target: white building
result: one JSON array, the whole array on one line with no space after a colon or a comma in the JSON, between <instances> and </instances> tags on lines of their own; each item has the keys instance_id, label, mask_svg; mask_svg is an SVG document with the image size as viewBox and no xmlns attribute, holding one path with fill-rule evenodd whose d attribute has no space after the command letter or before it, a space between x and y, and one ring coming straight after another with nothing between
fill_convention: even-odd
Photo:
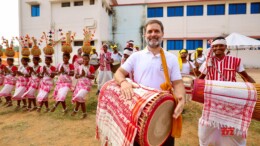
<instances>
[{"instance_id":1,"label":"white building","mask_svg":"<svg viewBox=\"0 0 260 146\"><path fill-rule=\"evenodd\" d=\"M164 35L163 48L177 54L178 50L184 48L189 50L193 50L199 47L203 47L205 52L208 47L207 41L218 36L226 36L232 32L236 32L253 38L260 39L260 0L218 0L220 1L212 0L117 0L118 4L113 7L115 13L114 24L116 24L114 34L114 41L119 43L119 44L124 47L126 40L133 39L137 45L143 46L144 42L142 38L143 34L142 29L145 22L151 19L159 19L164 25ZM260 54L260 50L256 50L252 51L232 52L230 53L236 55L244 59L244 64L248 67L260 67L260 58L258 57Z\"/></svg>"},{"instance_id":2,"label":"white building","mask_svg":"<svg viewBox=\"0 0 260 146\"><path fill-rule=\"evenodd\" d=\"M143 38L143 27L146 21L153 19L158 19L165 25L164 33L163 48L177 54L178 50L184 48L192 51L199 47L203 47L206 53L208 46L207 41L218 36L226 36L232 32L236 32L253 38L260 39L260 0L171 0L80 0L20 0L20 35L28 34L40 37L43 31L48 31L51 29L57 29L62 28L64 33L69 30L77 33L75 41L74 54L81 45L83 37L83 29L86 25L96 30L93 44L98 51L103 41L111 41L116 43L122 51L128 40L134 40L135 44L141 47L145 46L145 42ZM243 52L230 52L244 59L244 64L248 67L256 67L260 68L260 58L258 57L260 50L249 51ZM61 62L61 46L59 45L56 49L55 63ZM32 9L39 7L39 14L36 10L36 17L32 17Z\"/></svg>"},{"instance_id":3,"label":"white building","mask_svg":"<svg viewBox=\"0 0 260 146\"><path fill-rule=\"evenodd\" d=\"M115 0L19 0L20 35L23 36L27 34L34 36L39 39L43 32L49 32L51 29L57 31L62 28L63 33L67 33L65 32L70 31L77 33L75 39L73 43L73 53L71 54L76 54L78 48L82 46L83 40L83 28L86 26L95 31L94 41L91 44L97 48L98 50L102 43L103 42L112 41L112 37L111 33L112 29L112 13L110 5L115 5L117 4ZM55 47L54 63L62 62L61 43ZM45 47L45 43L41 43L41 48ZM55 35L56 39L60 36Z\"/></svg>"}]
</instances>

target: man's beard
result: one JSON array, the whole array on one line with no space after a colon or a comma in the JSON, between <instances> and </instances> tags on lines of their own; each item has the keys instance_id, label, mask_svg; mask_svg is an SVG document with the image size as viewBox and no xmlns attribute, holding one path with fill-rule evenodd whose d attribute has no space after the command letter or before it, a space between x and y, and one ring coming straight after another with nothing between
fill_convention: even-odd
<instances>
[{"instance_id":1,"label":"man's beard","mask_svg":"<svg viewBox=\"0 0 260 146\"><path fill-rule=\"evenodd\" d=\"M150 39L146 38L146 42L149 47L152 48L157 48L161 45L162 41L162 39L161 39L157 38L159 39L155 38L151 38L154 39L158 40L157 41L153 41Z\"/></svg>"}]
</instances>

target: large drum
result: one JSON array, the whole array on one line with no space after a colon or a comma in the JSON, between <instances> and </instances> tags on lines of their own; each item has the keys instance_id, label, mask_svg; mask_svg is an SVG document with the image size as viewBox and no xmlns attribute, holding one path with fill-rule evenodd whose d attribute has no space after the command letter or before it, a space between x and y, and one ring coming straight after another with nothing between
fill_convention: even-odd
<instances>
[{"instance_id":1,"label":"large drum","mask_svg":"<svg viewBox=\"0 0 260 146\"><path fill-rule=\"evenodd\" d=\"M196 79L195 81L194 79L194 84L192 94L192 100L197 102L204 103L204 89L209 87L207 85L205 80ZM257 120L260 121L260 84L254 84L255 88L257 92L257 100L252 117L252 118ZM232 87L227 84L231 82L223 82L223 90L226 90L223 95L223 92L219 94L221 96L228 97L230 93L228 92L232 92L232 88L234 88L232 85ZM232 84L239 84L239 82L232 82ZM213 86L215 85L211 85L209 86ZM243 90L242 88L241 90ZM208 92L207 94L209 94Z\"/></svg>"},{"instance_id":2,"label":"large drum","mask_svg":"<svg viewBox=\"0 0 260 146\"><path fill-rule=\"evenodd\" d=\"M148 145L152 146L156 146L161 145L163 144L170 134L172 125L172 117L174 104L172 95L168 94L160 93L160 94L154 97L144 108L138 121L138 132L136 137L136 141L141 145L144 146L148 146Z\"/></svg>"},{"instance_id":3,"label":"large drum","mask_svg":"<svg viewBox=\"0 0 260 146\"><path fill-rule=\"evenodd\" d=\"M111 70L114 74L120 66L120 61L114 61L111 65Z\"/></svg>"},{"instance_id":4,"label":"large drum","mask_svg":"<svg viewBox=\"0 0 260 146\"><path fill-rule=\"evenodd\" d=\"M182 78L185 88L186 93L186 97L185 101L187 102L191 101L191 96L193 88L193 83L196 78L195 76L190 75L182 74Z\"/></svg>"},{"instance_id":5,"label":"large drum","mask_svg":"<svg viewBox=\"0 0 260 146\"><path fill-rule=\"evenodd\" d=\"M139 85L139 88L134 88L135 95L131 100L123 99L120 92L120 86L113 80L108 82L101 88L97 112L97 123L103 122L99 119L104 119L104 122L109 121L109 123L103 123L97 126L105 128L99 130L106 133L117 131L116 135L122 135L127 133L129 140L130 134L134 130L126 130L132 128L138 130L134 138L141 146L146 146L151 145L155 146L163 144L171 133L172 123L172 116L174 109L174 101L173 96L169 92L161 91ZM114 115L111 117L120 123L112 124L111 118L105 120L108 115ZM102 117L101 112L100 112L102 108L106 110L109 109L107 113L102 115L106 115L106 117ZM113 126L103 127L109 124L116 125L122 128L113 127ZM113 141L113 138L118 140L114 141L121 141L116 138L112 137L108 138L108 140ZM121 143L111 143L114 145L121 145ZM111 128L112 127L114 128L108 130L107 128ZM110 133L109 136L114 135ZM135 119L137 120L130 120ZM122 120L119 119L122 118Z\"/></svg>"}]
</instances>

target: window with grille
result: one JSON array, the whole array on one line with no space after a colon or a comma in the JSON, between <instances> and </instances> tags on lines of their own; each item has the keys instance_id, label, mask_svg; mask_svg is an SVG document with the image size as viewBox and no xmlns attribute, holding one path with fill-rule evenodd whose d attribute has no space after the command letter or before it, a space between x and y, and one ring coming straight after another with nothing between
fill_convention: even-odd
<instances>
[{"instance_id":1,"label":"window with grille","mask_svg":"<svg viewBox=\"0 0 260 146\"><path fill-rule=\"evenodd\" d=\"M147 13L147 17L150 18L159 17L163 17L163 7L155 7L151 8L148 8Z\"/></svg>"},{"instance_id":2,"label":"window with grille","mask_svg":"<svg viewBox=\"0 0 260 146\"><path fill-rule=\"evenodd\" d=\"M61 7L70 7L70 2L63 2L62 4L61 2Z\"/></svg>"},{"instance_id":3,"label":"window with grille","mask_svg":"<svg viewBox=\"0 0 260 146\"><path fill-rule=\"evenodd\" d=\"M179 50L183 49L183 40L167 40L167 50Z\"/></svg>"},{"instance_id":4,"label":"window with grille","mask_svg":"<svg viewBox=\"0 0 260 146\"><path fill-rule=\"evenodd\" d=\"M74 4L74 6L83 6L83 1L75 1Z\"/></svg>"},{"instance_id":5,"label":"window with grille","mask_svg":"<svg viewBox=\"0 0 260 146\"><path fill-rule=\"evenodd\" d=\"M168 7L167 10L167 16L170 17L174 17L183 16L183 6L175 6L171 7Z\"/></svg>"},{"instance_id":6,"label":"window with grille","mask_svg":"<svg viewBox=\"0 0 260 146\"><path fill-rule=\"evenodd\" d=\"M94 5L95 4L95 0L90 0L90 5Z\"/></svg>"},{"instance_id":7,"label":"window with grille","mask_svg":"<svg viewBox=\"0 0 260 146\"><path fill-rule=\"evenodd\" d=\"M242 14L246 14L246 3L240 3L238 4L229 4L229 14L231 15Z\"/></svg>"},{"instance_id":8,"label":"window with grille","mask_svg":"<svg viewBox=\"0 0 260 146\"><path fill-rule=\"evenodd\" d=\"M207 15L224 15L225 13L225 5L223 4L219 4L221 5L208 5L207 8Z\"/></svg>"},{"instance_id":9,"label":"window with grille","mask_svg":"<svg viewBox=\"0 0 260 146\"><path fill-rule=\"evenodd\" d=\"M195 5L191 6L187 6L187 16L202 16L203 14L203 5Z\"/></svg>"}]
</instances>

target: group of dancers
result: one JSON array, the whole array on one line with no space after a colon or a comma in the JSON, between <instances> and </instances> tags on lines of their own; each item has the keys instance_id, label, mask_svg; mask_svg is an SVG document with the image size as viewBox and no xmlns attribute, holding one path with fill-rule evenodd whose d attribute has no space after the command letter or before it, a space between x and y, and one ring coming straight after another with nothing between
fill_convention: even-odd
<instances>
[{"instance_id":1,"label":"group of dancers","mask_svg":"<svg viewBox=\"0 0 260 146\"><path fill-rule=\"evenodd\" d=\"M69 91L73 92L71 103L75 103L75 107L70 116L75 116L81 106L82 112L82 118L87 118L86 107L86 97L91 88L95 70L93 66L89 65L90 58L89 53L85 53L81 58L81 64L75 67L73 64L69 63L71 50L71 41L69 38L62 47L63 55L63 62L57 65L56 67L52 65L52 59L54 43L49 42L43 50L45 56L44 60L45 64L41 66L38 64L43 60L40 58L41 52L35 40L34 46L30 49L28 44L26 43L28 38L22 38L18 40L27 40L19 42L22 48L21 64L18 67L14 66L14 52L12 41L10 46L8 40L4 40L4 44L6 44L6 51L4 52L7 57L7 64L6 66L2 64L2 60L0 57L0 84L2 87L0 91L0 102L4 102L4 106L9 107L13 106L13 102L16 101L17 103L15 110L23 109L25 111L34 111L41 112L42 107L45 106L45 112L54 112L60 103L63 109L63 114L69 113L66 103L66 98ZM51 107L49 105L49 96L53 96L55 100L55 104ZM73 76L77 80L76 85L72 87ZM30 55L32 55L33 66L29 66L30 59ZM54 87L54 79L55 75L58 78ZM50 95L50 91L54 88L53 95ZM2 57L3 53L1 50L0 54ZM15 89L14 93L12 94L14 87ZM1 99L5 98L5 102Z\"/></svg>"},{"instance_id":2,"label":"group of dancers","mask_svg":"<svg viewBox=\"0 0 260 146\"><path fill-rule=\"evenodd\" d=\"M72 78L74 75L77 80L73 93L72 100L73 103L76 103L73 113L70 115L74 115L78 112L80 105L83 113L82 118L85 118L87 115L86 110L85 99L86 95L90 90L92 85L90 80L94 79L94 75L93 75L95 71L93 67L89 65L89 55L84 53L83 58L83 64L79 66L75 70L73 65L69 63L70 54L63 53L63 62L56 67L51 65L52 61L52 57L48 56L45 56L45 65L41 66L39 65L41 58L37 56L33 56L33 66L28 65L30 59L26 57L21 57L21 64L18 68L13 65L14 59L12 58L7 58L7 66L1 64L0 72L1 76L1 85L3 86L0 92L0 97L5 97L6 101L4 104L7 107L13 106L13 101L17 101L16 111L21 108L27 111L32 111L37 110L37 112L41 112L42 107L44 104L46 108L45 112L54 112L58 105L61 103L63 110L64 114L66 114L68 110L66 104L66 97L68 92L72 87ZM53 96L56 102L54 106L50 110L48 100L50 92L53 87L53 77L58 76ZM11 93L15 87L14 95ZM22 100L23 105L20 104ZM38 101L38 107L36 101Z\"/></svg>"}]
</instances>

